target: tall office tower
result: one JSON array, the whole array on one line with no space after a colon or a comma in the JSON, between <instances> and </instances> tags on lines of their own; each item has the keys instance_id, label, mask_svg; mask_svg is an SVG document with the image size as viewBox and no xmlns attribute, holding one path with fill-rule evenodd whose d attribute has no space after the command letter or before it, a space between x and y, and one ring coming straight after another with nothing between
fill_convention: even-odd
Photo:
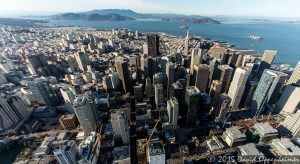
<instances>
[{"instance_id":1,"label":"tall office tower","mask_svg":"<svg viewBox=\"0 0 300 164\"><path fill-rule=\"evenodd\" d=\"M121 142L120 141L125 145L128 145L130 143L129 132L129 127L127 118L125 113L120 111L113 111L111 114L111 121L114 134L114 136L117 142Z\"/></svg>"},{"instance_id":2,"label":"tall office tower","mask_svg":"<svg viewBox=\"0 0 300 164\"><path fill-rule=\"evenodd\" d=\"M67 140L66 142L57 149L56 148L53 152L56 159L59 164L74 164L78 163L77 160L78 149L77 145L74 140Z\"/></svg>"},{"instance_id":3,"label":"tall office tower","mask_svg":"<svg viewBox=\"0 0 300 164\"><path fill-rule=\"evenodd\" d=\"M170 59L166 56L162 56L164 57L161 57L160 63L162 75L163 77L162 81L163 79L163 85L166 85L167 83L166 67L166 66L169 61L170 63Z\"/></svg>"},{"instance_id":4,"label":"tall office tower","mask_svg":"<svg viewBox=\"0 0 300 164\"><path fill-rule=\"evenodd\" d=\"M187 31L187 35L184 42L184 53L183 51L184 56L188 56L189 52L189 28Z\"/></svg>"},{"instance_id":5,"label":"tall office tower","mask_svg":"<svg viewBox=\"0 0 300 164\"><path fill-rule=\"evenodd\" d=\"M191 58L191 62L190 66L192 69L194 65L198 64L202 64L202 57L203 59L202 49L200 48L194 48L193 50L192 48Z\"/></svg>"},{"instance_id":6,"label":"tall office tower","mask_svg":"<svg viewBox=\"0 0 300 164\"><path fill-rule=\"evenodd\" d=\"M150 141L149 146L145 149L149 149L146 152L148 157L149 157L147 162L150 164L165 164L166 162L166 156L164 146L162 141L158 140L159 141Z\"/></svg>"},{"instance_id":7,"label":"tall office tower","mask_svg":"<svg viewBox=\"0 0 300 164\"><path fill-rule=\"evenodd\" d=\"M295 113L297 109L300 109L300 88L298 85L294 84L290 84L289 86L288 84L284 91L282 95L279 100L278 100L276 104L276 108L278 112L289 113Z\"/></svg>"},{"instance_id":8,"label":"tall office tower","mask_svg":"<svg viewBox=\"0 0 300 164\"><path fill-rule=\"evenodd\" d=\"M157 84L154 86L155 94L155 102L157 106L162 104L164 101L164 97L163 88L162 84Z\"/></svg>"},{"instance_id":9,"label":"tall office tower","mask_svg":"<svg viewBox=\"0 0 300 164\"><path fill-rule=\"evenodd\" d=\"M230 85L229 92L228 90L228 95L231 99L231 101L230 105L232 108L232 110L237 110L239 106L239 104L243 95L245 88L246 83L250 74L247 69L238 67L235 72L233 79Z\"/></svg>"},{"instance_id":10,"label":"tall office tower","mask_svg":"<svg viewBox=\"0 0 300 164\"><path fill-rule=\"evenodd\" d=\"M141 54L140 57L140 68L143 72L144 71L146 58L147 58L147 55L143 54Z\"/></svg>"},{"instance_id":11,"label":"tall office tower","mask_svg":"<svg viewBox=\"0 0 300 164\"><path fill-rule=\"evenodd\" d=\"M71 113L74 113L73 105L72 105L75 99L75 95L74 94L70 87L66 86L62 86L64 87L60 88L60 91L62 96L64 100L66 109Z\"/></svg>"},{"instance_id":12,"label":"tall office tower","mask_svg":"<svg viewBox=\"0 0 300 164\"><path fill-rule=\"evenodd\" d=\"M250 82L246 83L245 89L242 97L240 103L239 107L242 108L249 108L251 104L252 99L255 91L258 84L258 82L256 81L248 81Z\"/></svg>"},{"instance_id":13,"label":"tall office tower","mask_svg":"<svg viewBox=\"0 0 300 164\"><path fill-rule=\"evenodd\" d=\"M87 66L89 63L89 59L88 54L87 54L83 52L78 52L80 53L76 53L75 56L77 63L81 71L83 72L87 71Z\"/></svg>"},{"instance_id":14,"label":"tall office tower","mask_svg":"<svg viewBox=\"0 0 300 164\"><path fill-rule=\"evenodd\" d=\"M146 37L148 50L148 55L152 57L158 57L160 55L159 52L159 36L156 34L147 34L147 39Z\"/></svg>"},{"instance_id":15,"label":"tall office tower","mask_svg":"<svg viewBox=\"0 0 300 164\"><path fill-rule=\"evenodd\" d=\"M8 82L6 78L3 73L0 73L0 85L4 84Z\"/></svg>"},{"instance_id":16,"label":"tall office tower","mask_svg":"<svg viewBox=\"0 0 300 164\"><path fill-rule=\"evenodd\" d=\"M206 92L207 87L209 78L209 66L205 64L196 64L198 65L194 65L193 78L194 83L195 81L195 86L202 92Z\"/></svg>"},{"instance_id":17,"label":"tall office tower","mask_svg":"<svg viewBox=\"0 0 300 164\"><path fill-rule=\"evenodd\" d=\"M145 81L146 81L145 84L145 95L148 95L146 96L151 97L153 95L152 90L153 87L151 82L151 78L149 77L147 77Z\"/></svg>"},{"instance_id":18,"label":"tall office tower","mask_svg":"<svg viewBox=\"0 0 300 164\"><path fill-rule=\"evenodd\" d=\"M19 96L14 95L14 96L9 97L7 100L7 102L11 107L16 114L21 120L25 120L29 117L32 112L31 108L28 103L24 99Z\"/></svg>"},{"instance_id":19,"label":"tall office tower","mask_svg":"<svg viewBox=\"0 0 300 164\"><path fill-rule=\"evenodd\" d=\"M215 122L225 123L223 122L225 121L228 114L227 114L230 110L230 105L231 99L227 94L221 93L223 94L220 94L218 98L217 98L215 103L214 103L212 115L214 119Z\"/></svg>"},{"instance_id":20,"label":"tall office tower","mask_svg":"<svg viewBox=\"0 0 300 164\"><path fill-rule=\"evenodd\" d=\"M186 123L186 126L192 126L196 124L197 112L199 109L200 104L201 94L200 90L197 87L193 86L189 86L191 87L187 87L185 93L185 101L188 107Z\"/></svg>"},{"instance_id":21,"label":"tall office tower","mask_svg":"<svg viewBox=\"0 0 300 164\"><path fill-rule=\"evenodd\" d=\"M144 93L143 88L143 84L137 84L139 85L135 85L134 88L134 98L138 100L143 100Z\"/></svg>"},{"instance_id":22,"label":"tall office tower","mask_svg":"<svg viewBox=\"0 0 300 164\"><path fill-rule=\"evenodd\" d=\"M38 74L38 69L42 67L44 67L44 65L47 65L46 62L45 56L42 54L31 54L33 55L28 55L26 61L26 62L28 65L29 72L32 74Z\"/></svg>"},{"instance_id":23,"label":"tall office tower","mask_svg":"<svg viewBox=\"0 0 300 164\"><path fill-rule=\"evenodd\" d=\"M8 101L4 98L0 98L0 130L5 130L11 128L12 126L17 124L20 120L20 119L13 109L11 107L7 102Z\"/></svg>"},{"instance_id":24,"label":"tall office tower","mask_svg":"<svg viewBox=\"0 0 300 164\"><path fill-rule=\"evenodd\" d=\"M220 76L219 78L219 71L218 66L219 66L221 62L219 60L215 59L214 58L211 62L210 60L210 66L209 64L210 71L209 80L209 84L207 85L211 86L213 80L219 80Z\"/></svg>"},{"instance_id":25,"label":"tall office tower","mask_svg":"<svg viewBox=\"0 0 300 164\"><path fill-rule=\"evenodd\" d=\"M259 79L262 75L265 69L269 69L271 66L274 59L277 54L277 51L265 50L260 63L259 67L257 71L257 76Z\"/></svg>"},{"instance_id":26,"label":"tall office tower","mask_svg":"<svg viewBox=\"0 0 300 164\"><path fill-rule=\"evenodd\" d=\"M106 91L107 92L109 93L113 91L113 85L112 81L111 76L105 76L104 78L103 76L102 84L103 82L103 87Z\"/></svg>"},{"instance_id":27,"label":"tall office tower","mask_svg":"<svg viewBox=\"0 0 300 164\"><path fill-rule=\"evenodd\" d=\"M212 101L216 100L217 96L218 98L221 93L222 86L222 82L218 80L213 80L210 88L209 95L210 96Z\"/></svg>"},{"instance_id":28,"label":"tall office tower","mask_svg":"<svg viewBox=\"0 0 300 164\"><path fill-rule=\"evenodd\" d=\"M77 72L80 70L79 66L76 60L75 55L69 55L65 57L65 59L68 65L68 72L72 73Z\"/></svg>"},{"instance_id":29,"label":"tall office tower","mask_svg":"<svg viewBox=\"0 0 300 164\"><path fill-rule=\"evenodd\" d=\"M287 83L288 84L294 84L292 83L300 85L300 61L299 61L296 67L295 67L293 72L290 78Z\"/></svg>"},{"instance_id":30,"label":"tall office tower","mask_svg":"<svg viewBox=\"0 0 300 164\"><path fill-rule=\"evenodd\" d=\"M174 79L175 81L175 72L174 68L175 70L174 66L175 67L173 63L169 62L168 62L166 66L166 70L167 84L167 94L168 96L166 97L169 97L169 89L171 84L175 82Z\"/></svg>"},{"instance_id":31,"label":"tall office tower","mask_svg":"<svg viewBox=\"0 0 300 164\"><path fill-rule=\"evenodd\" d=\"M56 94L49 84L45 79L43 79L39 78L41 79L36 79L33 81L29 81L28 86L29 87L31 91L33 96L38 103L43 104L49 106L57 105L58 101Z\"/></svg>"},{"instance_id":32,"label":"tall office tower","mask_svg":"<svg viewBox=\"0 0 300 164\"><path fill-rule=\"evenodd\" d=\"M162 79L163 77L161 72L157 73L156 72L153 76L153 86L155 86L157 84L161 83L162 84L163 83Z\"/></svg>"},{"instance_id":33,"label":"tall office tower","mask_svg":"<svg viewBox=\"0 0 300 164\"><path fill-rule=\"evenodd\" d=\"M233 71L233 68L227 65L221 65L218 67L220 71L220 81L222 82L222 86L221 93L227 93L228 91L231 80L233 73L234 69Z\"/></svg>"},{"instance_id":34,"label":"tall office tower","mask_svg":"<svg viewBox=\"0 0 300 164\"><path fill-rule=\"evenodd\" d=\"M96 116L95 116L92 108L86 97L83 95L79 95L74 101L73 106L75 113L82 128L86 136L90 134L90 132L95 131L96 129Z\"/></svg>"},{"instance_id":35,"label":"tall office tower","mask_svg":"<svg viewBox=\"0 0 300 164\"><path fill-rule=\"evenodd\" d=\"M157 71L157 67L158 65L156 59L156 58L149 57L145 59L144 66L144 74L145 78L150 77L152 81L153 76Z\"/></svg>"},{"instance_id":36,"label":"tall office tower","mask_svg":"<svg viewBox=\"0 0 300 164\"><path fill-rule=\"evenodd\" d=\"M172 98L171 99L167 101L167 108L169 119L169 123L173 125L176 129L177 125L178 119L179 105L179 104L176 98L174 97Z\"/></svg>"},{"instance_id":37,"label":"tall office tower","mask_svg":"<svg viewBox=\"0 0 300 164\"><path fill-rule=\"evenodd\" d=\"M287 74L280 72L272 70L266 69L262 75L254 94L252 99L250 108L252 116L258 116L263 110L265 104L270 103L275 103L277 99L279 93L283 85L283 84L287 77Z\"/></svg>"},{"instance_id":38,"label":"tall office tower","mask_svg":"<svg viewBox=\"0 0 300 164\"><path fill-rule=\"evenodd\" d=\"M116 68L119 79L122 81L123 86L123 90L126 92L130 92L131 85L130 80L129 72L128 67L128 63L125 61L117 61L116 64Z\"/></svg>"},{"instance_id":39,"label":"tall office tower","mask_svg":"<svg viewBox=\"0 0 300 164\"><path fill-rule=\"evenodd\" d=\"M184 88L180 82L178 81L174 83L173 83L170 88L170 92L169 94L170 98L175 97L178 102L178 103L180 106L181 107L184 103Z\"/></svg>"}]
</instances>

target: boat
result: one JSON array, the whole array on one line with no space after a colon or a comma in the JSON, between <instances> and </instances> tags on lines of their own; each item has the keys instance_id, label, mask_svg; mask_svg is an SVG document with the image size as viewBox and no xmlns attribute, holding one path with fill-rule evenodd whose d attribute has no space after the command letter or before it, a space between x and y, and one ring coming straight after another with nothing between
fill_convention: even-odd
<instances>
[{"instance_id":1,"label":"boat","mask_svg":"<svg viewBox=\"0 0 300 164\"><path fill-rule=\"evenodd\" d=\"M265 39L261 36L255 35L252 35L248 36L248 39L253 40L261 40Z\"/></svg>"},{"instance_id":2,"label":"boat","mask_svg":"<svg viewBox=\"0 0 300 164\"><path fill-rule=\"evenodd\" d=\"M189 29L189 27L185 26L178 26L178 28L183 29Z\"/></svg>"}]
</instances>

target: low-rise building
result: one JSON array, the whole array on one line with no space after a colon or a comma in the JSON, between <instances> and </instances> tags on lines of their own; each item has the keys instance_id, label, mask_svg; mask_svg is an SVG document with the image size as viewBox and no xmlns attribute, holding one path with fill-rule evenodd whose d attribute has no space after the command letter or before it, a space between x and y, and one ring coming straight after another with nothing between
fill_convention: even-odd
<instances>
[{"instance_id":1,"label":"low-rise building","mask_svg":"<svg viewBox=\"0 0 300 164\"><path fill-rule=\"evenodd\" d=\"M215 136L213 136L212 139L207 140L206 142L208 147L209 147L210 151L222 150L224 147L223 143Z\"/></svg>"},{"instance_id":2,"label":"low-rise building","mask_svg":"<svg viewBox=\"0 0 300 164\"><path fill-rule=\"evenodd\" d=\"M270 145L272 149L271 150L273 154L274 155L278 157L279 156L299 156L300 152L300 148L297 146L292 142L291 143L291 139L287 138L282 138L280 139L273 139Z\"/></svg>"},{"instance_id":3,"label":"low-rise building","mask_svg":"<svg viewBox=\"0 0 300 164\"><path fill-rule=\"evenodd\" d=\"M278 134L278 130L272 127L269 123L265 122L266 123L257 123L253 126L254 132L253 130L253 134L258 135L260 139L260 142L267 142L273 139L277 138Z\"/></svg>"},{"instance_id":4,"label":"low-rise building","mask_svg":"<svg viewBox=\"0 0 300 164\"><path fill-rule=\"evenodd\" d=\"M65 129L69 130L77 128L77 127L79 123L75 114L71 114L67 115L62 115L59 120L60 123L63 128L64 129Z\"/></svg>"},{"instance_id":5,"label":"low-rise building","mask_svg":"<svg viewBox=\"0 0 300 164\"><path fill-rule=\"evenodd\" d=\"M113 151L114 160L113 163L116 164L131 164L130 153L130 147L128 146L122 146L118 147L115 147Z\"/></svg>"},{"instance_id":6,"label":"low-rise building","mask_svg":"<svg viewBox=\"0 0 300 164\"><path fill-rule=\"evenodd\" d=\"M246 135L242 133L241 132L238 128L239 127L234 126L230 128L227 128L225 132L223 133L222 138L227 144L228 146L232 147L236 146L241 145L246 141Z\"/></svg>"},{"instance_id":7,"label":"low-rise building","mask_svg":"<svg viewBox=\"0 0 300 164\"><path fill-rule=\"evenodd\" d=\"M149 164L165 164L166 157L165 152L164 146L162 141L154 141L150 142L147 153L148 159Z\"/></svg>"}]
</instances>

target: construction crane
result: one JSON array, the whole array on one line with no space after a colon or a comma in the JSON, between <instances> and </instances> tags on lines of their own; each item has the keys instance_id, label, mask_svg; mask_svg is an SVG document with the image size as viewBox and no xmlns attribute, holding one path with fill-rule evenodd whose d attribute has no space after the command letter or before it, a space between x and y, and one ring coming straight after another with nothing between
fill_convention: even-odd
<instances>
[{"instance_id":1,"label":"construction crane","mask_svg":"<svg viewBox=\"0 0 300 164\"><path fill-rule=\"evenodd\" d=\"M149 154L148 156L149 152L148 153L149 149L148 148L152 137L157 126L160 121L160 109L158 108L159 113L159 117L155 124L155 126L153 127L149 137L148 137L145 148L146 148L146 156L147 162L149 159Z\"/></svg>"}]
</instances>

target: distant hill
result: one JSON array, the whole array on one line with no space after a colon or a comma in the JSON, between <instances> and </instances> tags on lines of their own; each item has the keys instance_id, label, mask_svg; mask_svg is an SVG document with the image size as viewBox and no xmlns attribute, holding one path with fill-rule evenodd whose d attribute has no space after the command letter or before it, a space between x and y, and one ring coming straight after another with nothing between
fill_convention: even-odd
<instances>
[{"instance_id":1,"label":"distant hill","mask_svg":"<svg viewBox=\"0 0 300 164\"><path fill-rule=\"evenodd\" d=\"M68 13L58 14L50 17L53 19L68 20L76 20L97 21L127 21L139 19L155 19L166 20L170 21L174 20L193 23L204 24L219 24L221 23L217 21L210 18L206 18L202 16L194 15L171 14L150 14L138 13L131 10L123 9L105 9L101 10L93 10L85 12L73 13Z\"/></svg>"},{"instance_id":2,"label":"distant hill","mask_svg":"<svg viewBox=\"0 0 300 164\"><path fill-rule=\"evenodd\" d=\"M186 22L198 24L222 24L220 22L213 19L207 18L197 19L193 18L189 18L187 19L183 19L184 22Z\"/></svg>"},{"instance_id":3,"label":"distant hill","mask_svg":"<svg viewBox=\"0 0 300 164\"><path fill-rule=\"evenodd\" d=\"M22 19L6 18L0 18L0 24L5 25L19 26L28 27L38 26L39 23L45 23L48 21L38 20L26 19Z\"/></svg>"},{"instance_id":4,"label":"distant hill","mask_svg":"<svg viewBox=\"0 0 300 164\"><path fill-rule=\"evenodd\" d=\"M95 21L122 21L135 20L132 18L120 15L113 13L102 14L96 13L65 13L52 17L53 18L63 20L78 20Z\"/></svg>"}]
</instances>

